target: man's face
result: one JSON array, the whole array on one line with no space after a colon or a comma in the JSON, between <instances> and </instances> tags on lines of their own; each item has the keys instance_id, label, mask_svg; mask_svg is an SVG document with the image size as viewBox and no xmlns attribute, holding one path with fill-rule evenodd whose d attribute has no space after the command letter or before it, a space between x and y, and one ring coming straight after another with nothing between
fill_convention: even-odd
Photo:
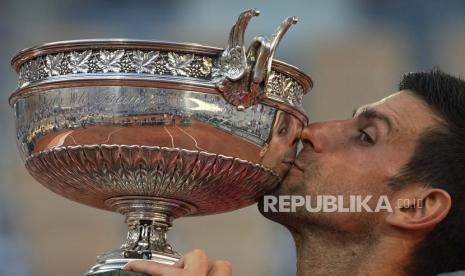
<instances>
[{"instance_id":1,"label":"man's face","mask_svg":"<svg viewBox=\"0 0 465 276\"><path fill-rule=\"evenodd\" d=\"M283 111L279 111L276 115L275 123L274 123L271 135L271 139L267 145L265 146L260 154L261 159L260 163L265 166L274 170L282 177L284 177L291 167L296 157L298 141L303 127L302 123L295 117Z\"/></svg>"},{"instance_id":2,"label":"man's face","mask_svg":"<svg viewBox=\"0 0 465 276\"><path fill-rule=\"evenodd\" d=\"M284 181L272 194L279 195L307 195L316 200L316 195L344 195L344 206L348 206L348 195L372 195L374 199L378 199L380 195L392 196L393 191L387 183L390 178L398 174L401 169L405 166L412 155L418 138L427 129L436 126L438 121L426 104L408 91L401 91L375 103L358 108L353 118L345 120L321 122L308 125L302 132L301 138L304 145L303 150L298 154L295 164ZM309 213L302 207L297 213L264 213L264 215L283 224L291 226L298 224L317 224L339 230L350 231L360 231L376 222L384 213ZM374 209L378 200L371 200L368 205Z\"/></svg>"}]
</instances>

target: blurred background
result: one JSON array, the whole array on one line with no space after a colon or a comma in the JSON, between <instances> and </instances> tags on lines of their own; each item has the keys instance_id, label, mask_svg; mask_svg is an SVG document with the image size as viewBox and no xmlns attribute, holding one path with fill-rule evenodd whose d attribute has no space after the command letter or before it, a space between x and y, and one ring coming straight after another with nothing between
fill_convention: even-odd
<instances>
[{"instance_id":1,"label":"blurred background","mask_svg":"<svg viewBox=\"0 0 465 276\"><path fill-rule=\"evenodd\" d=\"M88 38L129 38L192 42L221 47L226 44L229 30L241 11L254 7L262 11L261 16L252 20L247 32L247 42L255 35L270 35L286 16L297 15L301 21L290 30L280 45L275 57L299 67L312 76L315 83L314 89L305 97L305 107L312 121L349 117L355 107L381 98L396 90L401 75L406 72L428 69L436 65L456 75L465 75L465 1L381 0L283 1L153 1L80 0L76 1L48 0L39 1L19 0L0 0L0 86L2 90L0 102L0 182L0 275L80 275L93 265L97 254L120 245L126 232L122 216L80 205L60 197L45 189L30 177L23 166L16 148L13 121L13 112L6 99L16 88L17 76L9 66L11 57L20 50L34 45L53 41ZM295 275L295 256L293 240L284 228L263 218L253 206L233 213L204 217L179 219L169 237L173 244L181 253L199 247L205 249L211 258L227 259L232 262L236 276L280 276Z\"/></svg>"}]
</instances>

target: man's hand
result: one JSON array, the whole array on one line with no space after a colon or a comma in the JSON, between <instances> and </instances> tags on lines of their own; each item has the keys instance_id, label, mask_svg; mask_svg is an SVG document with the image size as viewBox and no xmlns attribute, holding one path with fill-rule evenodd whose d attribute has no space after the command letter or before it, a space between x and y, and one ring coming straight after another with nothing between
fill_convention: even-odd
<instances>
[{"instance_id":1,"label":"man's hand","mask_svg":"<svg viewBox=\"0 0 465 276\"><path fill-rule=\"evenodd\" d=\"M220 260L208 260L208 257L203 250L196 249L189 252L173 265L160 264L152 261L142 260L131 261L122 268L126 270L145 273L151 276L232 276L232 270L229 262Z\"/></svg>"}]
</instances>

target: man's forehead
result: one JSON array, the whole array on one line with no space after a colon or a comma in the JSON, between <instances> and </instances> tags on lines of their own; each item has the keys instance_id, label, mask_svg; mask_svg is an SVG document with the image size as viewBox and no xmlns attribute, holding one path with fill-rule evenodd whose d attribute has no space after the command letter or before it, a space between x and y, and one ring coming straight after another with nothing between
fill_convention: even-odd
<instances>
[{"instance_id":1,"label":"man's forehead","mask_svg":"<svg viewBox=\"0 0 465 276\"><path fill-rule=\"evenodd\" d=\"M389 106L395 105L396 101L399 105L401 101L399 100L403 100L406 101L406 94L408 97L410 93L408 93L405 91L399 91L394 93L393 93L388 96L377 101L372 103L366 104L356 109L357 113L362 110L371 109L379 109L386 105L391 105ZM411 101L415 98L411 97Z\"/></svg>"},{"instance_id":2,"label":"man's forehead","mask_svg":"<svg viewBox=\"0 0 465 276\"><path fill-rule=\"evenodd\" d=\"M392 101L396 99L405 95L409 95L410 93L411 92L402 91L398 91L394 93L393 93L382 99L376 102L372 103L372 105L379 105L387 102Z\"/></svg>"},{"instance_id":3,"label":"man's forehead","mask_svg":"<svg viewBox=\"0 0 465 276\"><path fill-rule=\"evenodd\" d=\"M362 111L367 109L371 110L375 110L387 116L395 122L399 126L410 127L417 126L418 128L429 127L440 121L440 120L426 103L418 97L413 94L413 92L407 90L403 90L394 93L376 102L365 105L357 109L356 113L360 113Z\"/></svg>"}]
</instances>

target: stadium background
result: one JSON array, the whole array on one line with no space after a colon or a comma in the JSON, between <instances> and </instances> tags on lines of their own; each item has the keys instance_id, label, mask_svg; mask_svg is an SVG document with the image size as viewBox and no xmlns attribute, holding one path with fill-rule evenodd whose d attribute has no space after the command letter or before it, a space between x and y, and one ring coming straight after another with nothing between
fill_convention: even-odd
<instances>
[{"instance_id":1,"label":"stadium background","mask_svg":"<svg viewBox=\"0 0 465 276\"><path fill-rule=\"evenodd\" d=\"M253 7L259 8L263 14L252 21L247 32L247 42L255 35L270 35L285 16L296 15L301 21L290 30L277 51L276 58L298 66L311 75L316 87L305 99L305 107L312 121L349 117L355 107L380 98L396 90L397 83L402 73L430 68L437 65L446 71L465 76L465 2L460 0L442 1L335 0L329 1L173 1L120 1L0 0L0 86L2 90L0 101L0 225L0 275L80 275L95 263L95 254L119 246L125 233L125 227L122 216L76 204L50 192L35 182L26 172L20 160L14 137L13 112L6 100L15 88L17 77L9 66L10 58L20 49L51 41L87 38L130 38L193 42L221 47L225 45L229 29L241 11ZM197 218L188 218L177 220L169 238L181 253L196 247L205 248L211 257L231 260L236 275L280 276L295 274L295 254L291 237L284 228L265 219L252 206L233 213Z\"/></svg>"}]
</instances>

